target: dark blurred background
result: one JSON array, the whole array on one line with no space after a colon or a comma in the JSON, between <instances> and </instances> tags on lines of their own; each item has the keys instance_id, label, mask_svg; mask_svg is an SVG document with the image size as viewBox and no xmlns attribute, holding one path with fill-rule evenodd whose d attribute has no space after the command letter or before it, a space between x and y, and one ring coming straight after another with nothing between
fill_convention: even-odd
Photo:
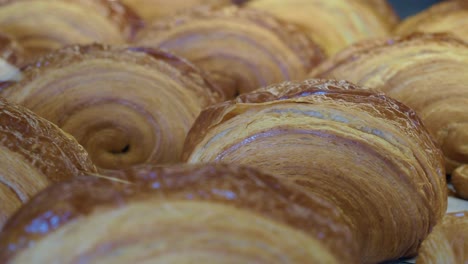
<instances>
[{"instance_id":1,"label":"dark blurred background","mask_svg":"<svg viewBox=\"0 0 468 264\"><path fill-rule=\"evenodd\" d=\"M436 0L388 0L393 6L394 8L400 16L402 18L412 15L440 1Z\"/></svg>"}]
</instances>

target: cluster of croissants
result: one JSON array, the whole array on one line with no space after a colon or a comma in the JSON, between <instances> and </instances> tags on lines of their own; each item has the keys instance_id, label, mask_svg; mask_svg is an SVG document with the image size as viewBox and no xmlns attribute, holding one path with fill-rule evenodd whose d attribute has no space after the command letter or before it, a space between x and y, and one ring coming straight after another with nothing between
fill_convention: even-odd
<instances>
[{"instance_id":1,"label":"cluster of croissants","mask_svg":"<svg viewBox=\"0 0 468 264\"><path fill-rule=\"evenodd\" d=\"M0 0L0 229L0 263L378 263L417 256L417 263L468 263L468 212L447 213L448 194L468 199L468 2L464 0L444 1L401 22L386 0Z\"/></svg>"}]
</instances>

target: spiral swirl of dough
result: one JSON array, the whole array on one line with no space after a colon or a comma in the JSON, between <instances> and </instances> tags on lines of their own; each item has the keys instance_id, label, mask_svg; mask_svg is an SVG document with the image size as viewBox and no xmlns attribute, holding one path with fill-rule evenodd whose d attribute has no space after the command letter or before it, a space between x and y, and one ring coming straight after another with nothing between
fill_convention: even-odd
<instances>
[{"instance_id":1,"label":"spiral swirl of dough","mask_svg":"<svg viewBox=\"0 0 468 264\"><path fill-rule=\"evenodd\" d=\"M344 79L355 83L364 88L371 88L378 89L404 103L416 111L433 137L443 150L446 158L446 169L449 174L457 167L468 163L468 88L466 84L468 80L468 44L446 34L415 33L409 36L363 42L344 50L315 69L310 76L322 78L331 78Z\"/></svg>"},{"instance_id":2,"label":"spiral swirl of dough","mask_svg":"<svg viewBox=\"0 0 468 264\"><path fill-rule=\"evenodd\" d=\"M448 1L442 1L423 11L402 21L395 30L394 33L398 35L405 35L416 32L438 33L443 32L448 32L461 39L468 42L468 2L461 0L452 0Z\"/></svg>"},{"instance_id":3,"label":"spiral swirl of dough","mask_svg":"<svg viewBox=\"0 0 468 264\"><path fill-rule=\"evenodd\" d=\"M185 136L196 117L202 108L221 100L221 93L214 89L195 68L185 61L167 53L145 48L120 48L95 44L86 46L72 46L51 53L23 71L24 79L20 82L5 89L2 94L8 99L26 107L54 123L77 139L89 153L94 163L102 169L119 169L133 164L150 163L173 163L179 160Z\"/></svg>"},{"instance_id":4,"label":"spiral swirl of dough","mask_svg":"<svg viewBox=\"0 0 468 264\"><path fill-rule=\"evenodd\" d=\"M31 61L35 60L38 56L67 45L76 44L89 44L95 42L114 44L123 44L133 36L135 32L141 25L140 19L130 10L115 0L0 0L0 32L13 36L25 50L26 57Z\"/></svg>"},{"instance_id":5,"label":"spiral swirl of dough","mask_svg":"<svg viewBox=\"0 0 468 264\"><path fill-rule=\"evenodd\" d=\"M382 94L363 90L346 81L309 80L302 83L286 83L275 85L241 96L236 100L212 106L201 113L188 135L184 149L183 159L189 163L208 162L223 162L247 165L277 176L283 181L292 183L308 194L327 199L342 212L354 234L354 240L362 251L361 260L365 263L373 263L415 254L421 242L444 214L447 206L447 193L442 153L436 147L414 112L402 104Z\"/></svg>"},{"instance_id":6,"label":"spiral swirl of dough","mask_svg":"<svg viewBox=\"0 0 468 264\"><path fill-rule=\"evenodd\" d=\"M290 21L299 25L307 32L309 36L319 44L326 52L329 56L334 54L349 45L361 40L376 37L381 37L389 35L392 23L381 19L380 12L382 7L376 3L372 4L365 3L371 1L359 0L290 0L286 1L282 0L252 0L247 2L246 6L254 9L266 11L286 21ZM389 11L385 17L394 17L394 13Z\"/></svg>"},{"instance_id":7,"label":"spiral swirl of dough","mask_svg":"<svg viewBox=\"0 0 468 264\"><path fill-rule=\"evenodd\" d=\"M157 48L166 49L189 60L207 72L207 76L212 83L224 90L227 98L233 97L237 94L248 92L269 84L286 80L294 80L304 78L308 71L322 60L323 56L318 46L296 27L291 24L280 21L268 14L257 11L232 7L219 9L211 7L205 7L185 12L170 18L156 21L138 34L136 38L137 45L143 45Z\"/></svg>"}]
</instances>

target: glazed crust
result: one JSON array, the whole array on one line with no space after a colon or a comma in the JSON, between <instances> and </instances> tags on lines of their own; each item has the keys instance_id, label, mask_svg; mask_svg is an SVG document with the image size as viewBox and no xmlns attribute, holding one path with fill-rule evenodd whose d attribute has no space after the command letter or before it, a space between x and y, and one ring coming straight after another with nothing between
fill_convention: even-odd
<instances>
[{"instance_id":1,"label":"glazed crust","mask_svg":"<svg viewBox=\"0 0 468 264\"><path fill-rule=\"evenodd\" d=\"M466 242L468 239L468 211L452 213L444 217L443 221L436 226L432 232L422 244L416 263L429 264L448 263L446 264L466 263L468 260L468 245Z\"/></svg>"},{"instance_id":2,"label":"glazed crust","mask_svg":"<svg viewBox=\"0 0 468 264\"><path fill-rule=\"evenodd\" d=\"M214 210L216 205L221 205L227 208L234 207L251 213L260 218L267 218L305 233L313 240L319 239L327 247L314 249L314 260L321 262L332 253L334 259L333 263L355 263L355 249L352 245L350 230L343 225L339 212L323 199L306 195L291 188L273 177L251 169L230 165L215 164L217 165L191 165L167 167L141 166L121 172L119 180L100 177L102 176L81 178L52 186L37 196L21 210L12 217L0 235L0 258L15 263L15 255L20 256L22 252L40 250L29 246L33 244L38 245L69 225L82 219L89 219L110 210L116 211L144 201L152 203L156 209L159 203L165 203L169 206L176 201L187 201L195 206L201 201L212 205ZM67 262L87 257L91 261L96 255L96 249L89 249L87 253L77 249L73 256L56 256L55 260ZM121 257L125 258L125 242L116 240L104 252L111 257L115 249L121 251ZM183 228L183 221L187 222L196 220L179 219L162 227L169 230L178 225ZM202 224L194 229L203 230L208 237L215 235L217 231L208 228ZM250 260L261 260L263 255L271 254L264 247L262 252L258 252ZM177 233L178 239L185 241L192 231L187 230L186 233ZM286 244L287 236L281 239L267 242L273 244ZM231 254L228 248L223 248L224 258L237 257ZM261 237L263 232L269 232L261 228L252 235ZM153 229L157 229L166 222L160 219ZM172 234L167 237L162 236L157 239L163 242L169 240ZM284 258L291 257L290 252L282 252ZM302 259L293 263L307 262L312 259ZM145 230L150 239L154 231ZM147 260L157 261L162 259L163 255L156 258ZM118 216L108 220L110 225ZM234 243L236 238L226 238ZM70 233L69 241L75 241ZM130 228L138 230L138 225ZM122 233L118 229L113 233ZM139 243L140 238L132 243ZM41 225L41 231L36 228ZM268 248L272 245L264 244ZM233 219L239 221L243 219Z\"/></svg>"},{"instance_id":3,"label":"glazed crust","mask_svg":"<svg viewBox=\"0 0 468 264\"><path fill-rule=\"evenodd\" d=\"M337 0L317 0L313 1L305 0L294 0L290 1L274 0L254 0L247 2L246 7L269 12L284 20L297 24L314 40L323 48L329 57L349 45L361 40L377 37L381 37L389 35L390 31L387 21L382 20L379 15L375 11L376 6L368 4L367 1L359 0L355 1ZM392 13L386 16L391 17Z\"/></svg>"},{"instance_id":4,"label":"glazed crust","mask_svg":"<svg viewBox=\"0 0 468 264\"><path fill-rule=\"evenodd\" d=\"M320 78L331 78L346 79L366 88L378 89L399 100L414 109L423 120L430 133L443 150L446 157L447 172L451 173L454 169L468 161L467 143L468 137L466 122L468 118L468 91L465 84L468 79L464 73L468 66L468 45L448 34L439 33L435 34L414 33L408 36L362 42L346 49L317 67L309 76Z\"/></svg>"},{"instance_id":5,"label":"glazed crust","mask_svg":"<svg viewBox=\"0 0 468 264\"><path fill-rule=\"evenodd\" d=\"M461 0L451 0L440 2L421 12L402 21L395 30L394 33L398 35L406 35L415 32L426 32L431 33L444 32L448 32L465 41L468 42L468 2Z\"/></svg>"},{"instance_id":6,"label":"glazed crust","mask_svg":"<svg viewBox=\"0 0 468 264\"><path fill-rule=\"evenodd\" d=\"M0 0L0 30L14 37L25 50L27 58L31 61L43 54L66 45L77 44L88 44L94 42L99 42L115 44L121 44L131 39L139 28L143 25L141 20L134 12L123 5L118 1L109 0Z\"/></svg>"},{"instance_id":7,"label":"glazed crust","mask_svg":"<svg viewBox=\"0 0 468 264\"><path fill-rule=\"evenodd\" d=\"M228 98L233 96L237 93L244 93L275 82L291 79L300 79L304 77L304 72L309 70L323 60L323 55L319 47L295 26L286 22L280 21L265 13L257 11L232 7L219 9L211 7L204 7L181 13L168 19L157 21L139 33L136 38L136 44L166 49L186 58L207 72L211 81L219 87L223 88ZM225 36L221 40L220 36Z\"/></svg>"},{"instance_id":8,"label":"glazed crust","mask_svg":"<svg viewBox=\"0 0 468 264\"><path fill-rule=\"evenodd\" d=\"M196 68L186 61L166 52L143 47L115 47L95 44L82 46L71 46L51 53L24 69L22 81L1 91L7 99L25 106L71 134L86 148L97 166L108 169L118 169L134 164L147 163L172 163L179 159L185 135L201 109L222 99L221 93L210 85Z\"/></svg>"},{"instance_id":9,"label":"glazed crust","mask_svg":"<svg viewBox=\"0 0 468 264\"><path fill-rule=\"evenodd\" d=\"M346 81L309 80L302 83L287 83L271 86L239 97L235 100L212 106L204 110L198 118L186 139L183 160L190 163L207 162L225 162L249 165L280 177L283 181L291 182L306 193L329 199L346 217L347 223L354 232L354 240L362 251L361 262L372 263L407 256L414 256L421 241L444 215L447 205L447 194L442 155L414 112L404 105L382 94L364 90Z\"/></svg>"},{"instance_id":10,"label":"glazed crust","mask_svg":"<svg viewBox=\"0 0 468 264\"><path fill-rule=\"evenodd\" d=\"M0 175L0 198L1 202L0 209L0 226L2 226L8 216L30 197L44 188L49 184L71 178L86 173L92 173L96 171L85 150L70 136L51 123L43 119L26 109L8 102L0 96L0 146L2 153Z\"/></svg>"}]
</instances>

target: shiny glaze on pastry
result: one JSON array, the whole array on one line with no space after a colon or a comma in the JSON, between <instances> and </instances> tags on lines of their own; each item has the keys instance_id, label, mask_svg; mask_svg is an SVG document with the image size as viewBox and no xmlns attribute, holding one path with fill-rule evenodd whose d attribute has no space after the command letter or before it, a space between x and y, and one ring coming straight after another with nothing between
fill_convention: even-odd
<instances>
[{"instance_id":1,"label":"shiny glaze on pastry","mask_svg":"<svg viewBox=\"0 0 468 264\"><path fill-rule=\"evenodd\" d=\"M408 105L417 112L436 141L441 146L446 158L447 172L450 173L457 167L468 162L468 88L466 84L468 80L468 45L447 34L426 34L417 33L404 37L367 41L347 48L315 69L310 77L345 79L355 83L364 88L373 88L378 89Z\"/></svg>"},{"instance_id":2,"label":"shiny glaze on pastry","mask_svg":"<svg viewBox=\"0 0 468 264\"><path fill-rule=\"evenodd\" d=\"M455 190L458 197L468 200L468 165L464 165L457 168L452 174L451 180Z\"/></svg>"},{"instance_id":3,"label":"shiny glaze on pastry","mask_svg":"<svg viewBox=\"0 0 468 264\"><path fill-rule=\"evenodd\" d=\"M9 216L32 196L53 182L64 180L85 173L91 173L97 171L83 148L70 136L51 123L39 117L27 109L10 103L0 97L0 228Z\"/></svg>"},{"instance_id":4,"label":"shiny glaze on pastry","mask_svg":"<svg viewBox=\"0 0 468 264\"><path fill-rule=\"evenodd\" d=\"M134 10L144 19L148 22L165 17L169 17L185 10L193 8L204 5L214 6L218 7L230 5L234 1L228 0L170 0L172 1L164 0L120 0Z\"/></svg>"},{"instance_id":5,"label":"shiny glaze on pastry","mask_svg":"<svg viewBox=\"0 0 468 264\"><path fill-rule=\"evenodd\" d=\"M125 43L141 25L138 17L118 1L112 0L0 0L0 32L8 34L15 38L25 49L27 57L31 60L44 53L71 44L86 44L97 42L116 44Z\"/></svg>"},{"instance_id":6,"label":"shiny glaze on pastry","mask_svg":"<svg viewBox=\"0 0 468 264\"><path fill-rule=\"evenodd\" d=\"M449 1L442 1L423 11L402 21L395 30L394 34L403 35L415 32L427 32L431 33L442 32L448 32L465 41L468 42L468 2L464 0L453 0Z\"/></svg>"},{"instance_id":7,"label":"shiny glaze on pastry","mask_svg":"<svg viewBox=\"0 0 468 264\"><path fill-rule=\"evenodd\" d=\"M38 195L9 220L0 236L0 258L8 263L143 263L240 263L355 263L355 250L349 229L345 226L339 212L324 199L314 196L309 196L297 191L275 178L255 170L231 165L202 165L198 164L167 167L141 166L122 171L120 179L96 177L87 177L54 185Z\"/></svg>"},{"instance_id":8,"label":"shiny glaze on pastry","mask_svg":"<svg viewBox=\"0 0 468 264\"><path fill-rule=\"evenodd\" d=\"M406 106L382 94L364 90L346 81L309 80L302 83L283 83L240 96L236 100L223 103L205 109L197 119L186 140L183 159L189 163L208 162L221 162L241 164L258 168L296 186L306 193L326 199L342 212L354 234L354 241L361 250L361 262L373 263L405 256L413 256L424 238L445 213L447 205L447 191L442 153L436 147L416 114Z\"/></svg>"},{"instance_id":9,"label":"shiny glaze on pastry","mask_svg":"<svg viewBox=\"0 0 468 264\"><path fill-rule=\"evenodd\" d=\"M187 62L168 53L147 48L124 48L96 45L72 46L51 53L37 61L23 71L24 77L22 81L3 90L3 96L32 110L74 136L88 151L93 161L98 167L108 169L119 169L134 164L149 163L170 163L179 161L185 136L199 112L205 107L222 99L220 93L207 83L199 71Z\"/></svg>"},{"instance_id":10,"label":"shiny glaze on pastry","mask_svg":"<svg viewBox=\"0 0 468 264\"><path fill-rule=\"evenodd\" d=\"M349 45L361 40L376 37L380 37L389 35L390 29L388 22L381 19L379 14L374 10L376 6L366 4L364 0L290 0L286 1L282 0L253 0L246 3L246 7L252 8L269 12L284 20L298 24L326 51L327 55L332 55ZM394 15L388 14L388 18Z\"/></svg>"},{"instance_id":11,"label":"shiny glaze on pastry","mask_svg":"<svg viewBox=\"0 0 468 264\"><path fill-rule=\"evenodd\" d=\"M423 241L416 263L419 264L438 264L442 263L447 264L462 264L468 262L468 212L466 211L449 214L445 216L442 222L437 225L425 241Z\"/></svg>"},{"instance_id":12,"label":"shiny glaze on pastry","mask_svg":"<svg viewBox=\"0 0 468 264\"><path fill-rule=\"evenodd\" d=\"M223 88L228 99L239 93L244 93L272 83L288 80L302 79L312 67L319 63L323 57L319 47L296 27L291 24L280 21L268 14L262 12L246 9L240 9L235 6L221 9L205 7L186 12L164 20L157 21L140 32L136 38L136 44L166 49L189 60L207 72L209 80L217 86Z\"/></svg>"}]
</instances>

